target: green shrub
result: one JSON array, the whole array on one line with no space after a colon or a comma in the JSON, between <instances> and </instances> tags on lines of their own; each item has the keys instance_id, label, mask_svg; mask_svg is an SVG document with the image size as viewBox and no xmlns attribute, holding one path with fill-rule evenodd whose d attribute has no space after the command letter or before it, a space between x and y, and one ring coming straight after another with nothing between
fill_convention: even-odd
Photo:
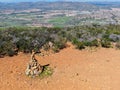
<instances>
[{"instance_id":1,"label":"green shrub","mask_svg":"<svg viewBox=\"0 0 120 90\"><path fill-rule=\"evenodd\" d=\"M7 52L8 56L13 56L17 54L14 50L10 50Z\"/></svg>"},{"instance_id":2,"label":"green shrub","mask_svg":"<svg viewBox=\"0 0 120 90\"><path fill-rule=\"evenodd\" d=\"M55 41L54 40L53 51L58 52L60 51L58 50L65 48L66 46L66 42L68 41L64 38L60 38L59 40Z\"/></svg>"},{"instance_id":3,"label":"green shrub","mask_svg":"<svg viewBox=\"0 0 120 90\"><path fill-rule=\"evenodd\" d=\"M76 39L78 38L73 38L72 41L73 44L78 44L80 42Z\"/></svg>"},{"instance_id":4,"label":"green shrub","mask_svg":"<svg viewBox=\"0 0 120 90\"><path fill-rule=\"evenodd\" d=\"M111 48L111 41L110 41L107 39L102 39L101 44L101 46L107 48Z\"/></svg>"},{"instance_id":5,"label":"green shrub","mask_svg":"<svg viewBox=\"0 0 120 90\"><path fill-rule=\"evenodd\" d=\"M5 42L5 41L1 43L0 46L0 54L3 55L13 56L14 55L18 52L15 51L15 46L12 42L8 41Z\"/></svg>"},{"instance_id":6,"label":"green shrub","mask_svg":"<svg viewBox=\"0 0 120 90\"><path fill-rule=\"evenodd\" d=\"M91 47L94 46L98 47L99 45L97 40L95 38L95 40L88 42L89 41L83 43L85 44L83 45Z\"/></svg>"},{"instance_id":7,"label":"green shrub","mask_svg":"<svg viewBox=\"0 0 120 90\"><path fill-rule=\"evenodd\" d=\"M82 50L80 49L85 49L85 47L84 42L79 42L76 44L76 48Z\"/></svg>"},{"instance_id":8,"label":"green shrub","mask_svg":"<svg viewBox=\"0 0 120 90\"><path fill-rule=\"evenodd\" d=\"M98 47L99 45L98 40L94 39L96 40L91 41L91 46L95 46Z\"/></svg>"},{"instance_id":9,"label":"green shrub","mask_svg":"<svg viewBox=\"0 0 120 90\"><path fill-rule=\"evenodd\" d=\"M78 41L75 37L72 42L74 44L75 44L77 49L81 49L80 50L85 48L84 42L82 42Z\"/></svg>"},{"instance_id":10,"label":"green shrub","mask_svg":"<svg viewBox=\"0 0 120 90\"><path fill-rule=\"evenodd\" d=\"M53 69L47 66L44 66L44 69L42 73L40 73L39 77L42 78L44 78L52 75L53 73Z\"/></svg>"}]
</instances>

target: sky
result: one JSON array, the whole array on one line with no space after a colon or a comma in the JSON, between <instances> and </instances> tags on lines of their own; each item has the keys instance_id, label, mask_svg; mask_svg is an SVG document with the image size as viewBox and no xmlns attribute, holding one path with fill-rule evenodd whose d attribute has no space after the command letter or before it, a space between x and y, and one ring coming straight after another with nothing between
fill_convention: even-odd
<instances>
[{"instance_id":1,"label":"sky","mask_svg":"<svg viewBox=\"0 0 120 90\"><path fill-rule=\"evenodd\" d=\"M93 1L107 1L105 2L114 1L112 2L116 1L120 1L120 0L0 0L0 2L29 2L42 1L78 1L82 2Z\"/></svg>"}]
</instances>

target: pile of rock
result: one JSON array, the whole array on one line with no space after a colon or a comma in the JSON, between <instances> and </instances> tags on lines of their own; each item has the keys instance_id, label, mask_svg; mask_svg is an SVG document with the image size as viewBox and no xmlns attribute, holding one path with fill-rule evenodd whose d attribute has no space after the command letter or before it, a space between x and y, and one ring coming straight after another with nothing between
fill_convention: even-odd
<instances>
[{"instance_id":1,"label":"pile of rock","mask_svg":"<svg viewBox=\"0 0 120 90\"><path fill-rule=\"evenodd\" d=\"M34 77L38 76L42 73L43 69L43 65L42 67L34 57L34 54L32 54L31 59L27 66L25 73L27 76Z\"/></svg>"}]
</instances>

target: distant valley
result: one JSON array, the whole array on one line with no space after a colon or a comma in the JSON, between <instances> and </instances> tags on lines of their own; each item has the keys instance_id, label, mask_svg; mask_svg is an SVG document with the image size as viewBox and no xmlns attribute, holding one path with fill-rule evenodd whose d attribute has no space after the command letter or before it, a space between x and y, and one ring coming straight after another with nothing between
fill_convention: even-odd
<instances>
[{"instance_id":1,"label":"distant valley","mask_svg":"<svg viewBox=\"0 0 120 90\"><path fill-rule=\"evenodd\" d=\"M29 26L42 27L40 26L51 27L55 26L58 27L64 27L77 25L81 25L98 24L102 25L109 24L120 24L120 3L116 2L112 3L107 3L103 2L99 3L95 2L89 2L85 3L81 2L24 2L20 3L0 3L0 27L4 27L23 26Z\"/></svg>"}]
</instances>

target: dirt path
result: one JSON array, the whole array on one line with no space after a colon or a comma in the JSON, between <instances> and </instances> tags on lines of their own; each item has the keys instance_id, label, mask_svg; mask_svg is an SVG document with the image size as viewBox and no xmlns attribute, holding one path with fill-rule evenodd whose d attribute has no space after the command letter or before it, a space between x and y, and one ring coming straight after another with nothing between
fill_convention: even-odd
<instances>
[{"instance_id":1,"label":"dirt path","mask_svg":"<svg viewBox=\"0 0 120 90\"><path fill-rule=\"evenodd\" d=\"M25 76L24 72L26 68L26 65L29 60L30 56L29 54L25 55L26 54L18 54L20 55L9 58L11 57L0 58L0 90L120 90L120 50L111 49L107 49L101 48L96 50L98 51L93 52L86 50L79 51L79 50L74 49L74 47L72 46L63 50L58 53L43 57L36 56L41 64L48 64L48 62L53 69L54 67L54 73L51 77L47 78L40 80L42 79L35 78L33 79L26 76Z\"/></svg>"}]
</instances>

